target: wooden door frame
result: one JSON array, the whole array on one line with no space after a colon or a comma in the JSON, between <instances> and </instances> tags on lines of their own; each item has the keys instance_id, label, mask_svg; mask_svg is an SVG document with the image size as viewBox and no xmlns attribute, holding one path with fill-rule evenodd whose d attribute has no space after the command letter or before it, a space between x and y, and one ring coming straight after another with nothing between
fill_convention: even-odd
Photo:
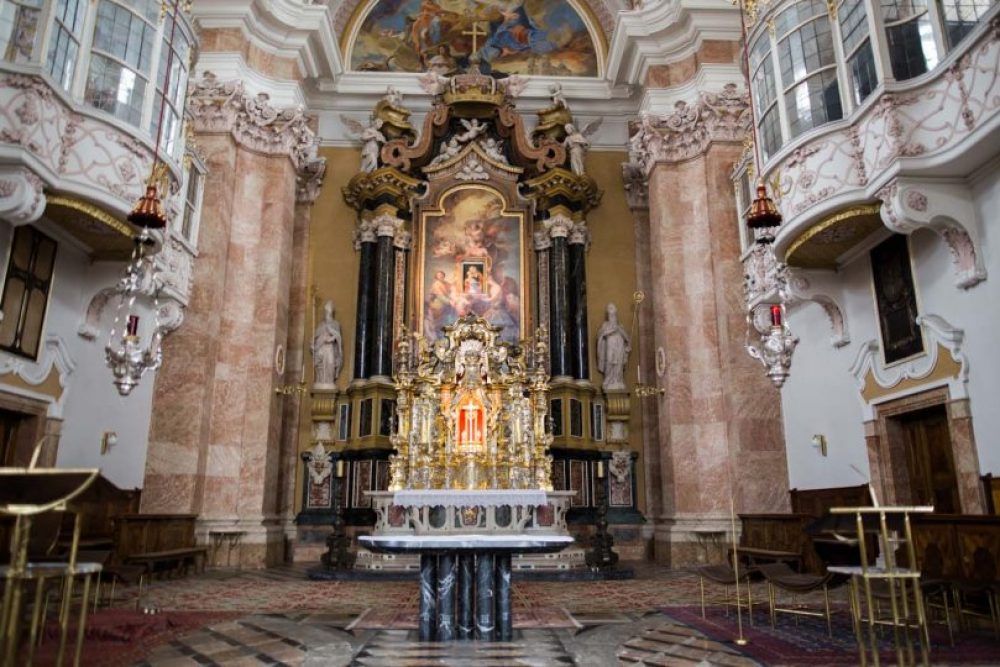
<instances>
[{"instance_id":1,"label":"wooden door frame","mask_svg":"<svg viewBox=\"0 0 1000 667\"><path fill-rule=\"evenodd\" d=\"M879 501L886 505L909 503L901 491L902 484L909 485L908 470L904 448L905 438L895 417L937 406L945 406L961 512L965 514L983 514L987 509L980 479L979 462L972 426L972 418L967 398L952 400L947 386L945 386L883 402L874 406L875 419L867 425L868 454L873 483L879 490Z\"/></svg>"},{"instance_id":2,"label":"wooden door frame","mask_svg":"<svg viewBox=\"0 0 1000 667\"><path fill-rule=\"evenodd\" d=\"M20 415L26 420L18 430L14 447L13 466L18 467L27 466L30 461L35 445L43 435L50 432L53 436L43 447L37 465L41 467L55 467L61 420L48 418L50 402L29 398L5 391L0 385L0 409Z\"/></svg>"}]
</instances>

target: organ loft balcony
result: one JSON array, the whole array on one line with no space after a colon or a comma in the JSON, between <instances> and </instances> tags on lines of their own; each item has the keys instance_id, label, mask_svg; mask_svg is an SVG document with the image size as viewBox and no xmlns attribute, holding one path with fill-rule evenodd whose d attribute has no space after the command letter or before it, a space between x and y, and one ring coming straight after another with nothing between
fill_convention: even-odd
<instances>
[{"instance_id":1,"label":"organ loft balcony","mask_svg":"<svg viewBox=\"0 0 1000 667\"><path fill-rule=\"evenodd\" d=\"M160 160L165 166L163 197L170 224L163 244L188 257L194 253L202 167L196 156L186 149L184 122L188 77L197 46L191 20L182 5L155 0L11 0L0 5L0 214L14 225L37 223L69 233L96 260L127 259L136 230L124 219L142 193L150 175L157 143Z\"/></svg>"},{"instance_id":2,"label":"organ loft balcony","mask_svg":"<svg viewBox=\"0 0 1000 667\"><path fill-rule=\"evenodd\" d=\"M835 270L890 230L909 234L919 224L932 224L934 201L927 180L964 179L989 162L1000 139L1000 108L994 103L1000 91L999 5L989 0L789 0L748 7L748 60L762 175L785 219L774 241L777 257L794 268ZM749 148L734 173L738 209L745 214L753 198L754 166ZM970 286L981 279L975 266L959 267L959 285ZM955 221L975 247L975 233L969 220ZM747 252L753 246L753 232L743 228L743 247ZM962 199L962 192L943 192L937 202Z\"/></svg>"}]
</instances>

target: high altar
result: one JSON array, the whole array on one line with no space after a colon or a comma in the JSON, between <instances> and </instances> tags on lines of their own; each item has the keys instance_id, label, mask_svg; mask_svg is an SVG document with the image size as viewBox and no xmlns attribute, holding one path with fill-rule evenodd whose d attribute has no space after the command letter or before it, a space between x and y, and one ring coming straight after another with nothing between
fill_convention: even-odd
<instances>
[{"instance_id":1,"label":"high altar","mask_svg":"<svg viewBox=\"0 0 1000 667\"><path fill-rule=\"evenodd\" d=\"M334 378L312 387L312 449L304 454L303 510L298 521L326 539L332 519L374 536L472 532L568 536L567 519L589 524L603 499L626 521L641 522L635 489L635 457L628 446L629 397L623 382L600 388L592 381L586 284L586 258L590 237L586 214L600 204L601 192L583 167L591 125L580 130L558 88L529 132L515 102L526 80L485 75L474 62L466 71L448 76L427 73L420 81L433 102L419 131L410 123L411 111L392 87L374 108L368 125L343 118L362 142L361 169L342 190L345 202L358 213L354 244L359 260L356 315L353 325L353 350L344 350L345 383ZM413 569L416 560L378 555L381 549L359 549L355 566L361 569ZM583 549L519 561L522 567L560 569L585 566ZM316 346L336 329L326 323L317 328ZM513 553L554 550L526 548Z\"/></svg>"}]
</instances>

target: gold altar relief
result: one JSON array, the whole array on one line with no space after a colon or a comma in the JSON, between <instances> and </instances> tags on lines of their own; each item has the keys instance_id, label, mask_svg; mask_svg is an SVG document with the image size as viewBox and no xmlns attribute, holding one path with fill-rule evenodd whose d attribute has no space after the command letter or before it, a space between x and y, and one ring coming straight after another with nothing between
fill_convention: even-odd
<instances>
[{"instance_id":1,"label":"gold altar relief","mask_svg":"<svg viewBox=\"0 0 1000 667\"><path fill-rule=\"evenodd\" d=\"M546 452L553 437L546 431L548 379L547 366L547 333L541 328L530 343L517 345L501 340L501 328L469 313L444 329L444 336L432 342L420 334L399 333L396 380L398 428L391 441L397 453L390 458L390 490L413 489L532 489L551 490L551 457Z\"/></svg>"}]
</instances>

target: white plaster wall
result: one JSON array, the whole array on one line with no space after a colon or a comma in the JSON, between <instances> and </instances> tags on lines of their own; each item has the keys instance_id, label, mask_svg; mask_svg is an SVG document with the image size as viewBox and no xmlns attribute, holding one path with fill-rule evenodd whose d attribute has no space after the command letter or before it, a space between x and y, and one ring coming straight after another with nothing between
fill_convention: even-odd
<instances>
[{"instance_id":1,"label":"white plaster wall","mask_svg":"<svg viewBox=\"0 0 1000 667\"><path fill-rule=\"evenodd\" d=\"M781 392L791 488L816 488L853 485L866 481L869 471L863 433L863 417L858 386L849 372L861 344L878 337L868 255L864 253L839 271L841 293L833 296L843 305L852 342L837 350L830 343L830 326L824 311L816 304L804 304L789 310L789 321L800 339L789 378ZM951 255L944 241L935 233L924 229L911 235L910 242L921 314L937 314L966 333L963 349L970 361L968 389L981 473L1000 473L1000 310L1000 170L984 169L981 176L970 183L979 219L980 248L988 274L987 280L967 291L956 287ZM825 434L828 442L828 456L824 459L810 443L813 434ZM852 465L863 471L865 479L852 469Z\"/></svg>"},{"instance_id":2,"label":"white plaster wall","mask_svg":"<svg viewBox=\"0 0 1000 667\"><path fill-rule=\"evenodd\" d=\"M57 258L44 336L57 336L66 344L74 370L64 381L66 385L62 412L63 424L57 459L58 467L98 467L107 478L121 488L142 487L151 410L153 374L147 374L128 398L120 397L111 382L111 374L104 361L104 347L107 341L108 327L113 320L115 301L106 308L97 339L89 342L78 335L77 331L93 295L118 280L123 263L93 262L76 241L52 224L42 221L38 227L58 242ZM0 262L6 261L13 228L0 220ZM101 437L106 430L118 433L118 445L106 455L101 455ZM144 313L143 322L151 322L151 316Z\"/></svg>"}]
</instances>

